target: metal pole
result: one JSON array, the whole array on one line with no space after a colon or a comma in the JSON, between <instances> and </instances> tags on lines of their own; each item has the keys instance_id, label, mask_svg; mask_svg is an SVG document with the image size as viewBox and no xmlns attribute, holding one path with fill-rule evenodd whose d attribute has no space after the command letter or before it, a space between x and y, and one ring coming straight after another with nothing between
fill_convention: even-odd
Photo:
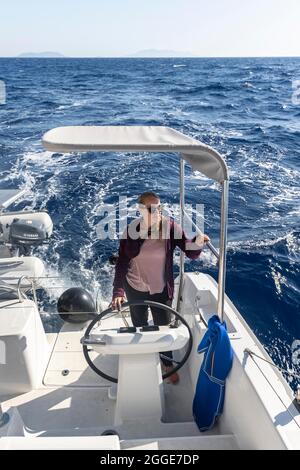
<instances>
[{"instance_id":1,"label":"metal pole","mask_svg":"<svg viewBox=\"0 0 300 470\"><path fill-rule=\"evenodd\" d=\"M186 211L184 211L184 214L186 218L192 225L195 229L198 235L203 235L202 231L199 228ZM206 245L210 250L215 257L219 260L219 253L217 249L215 248L211 242L208 242Z\"/></svg>"},{"instance_id":2,"label":"metal pole","mask_svg":"<svg viewBox=\"0 0 300 470\"><path fill-rule=\"evenodd\" d=\"M224 310L225 288L226 266L227 237L228 211L229 182L225 180L222 184L221 214L220 238L219 261L218 291L218 315L222 322L224 321Z\"/></svg>"},{"instance_id":3,"label":"metal pole","mask_svg":"<svg viewBox=\"0 0 300 470\"><path fill-rule=\"evenodd\" d=\"M4 413L2 410L2 406L0 402L0 428L5 426L9 421L10 418L8 413Z\"/></svg>"},{"instance_id":4,"label":"metal pole","mask_svg":"<svg viewBox=\"0 0 300 470\"><path fill-rule=\"evenodd\" d=\"M183 229L184 220L185 204L185 162L183 158L181 156L180 161L180 224ZM179 283L177 299L177 303L176 310L179 311L183 284L184 266L185 255L181 250L180 255L180 266Z\"/></svg>"}]
</instances>

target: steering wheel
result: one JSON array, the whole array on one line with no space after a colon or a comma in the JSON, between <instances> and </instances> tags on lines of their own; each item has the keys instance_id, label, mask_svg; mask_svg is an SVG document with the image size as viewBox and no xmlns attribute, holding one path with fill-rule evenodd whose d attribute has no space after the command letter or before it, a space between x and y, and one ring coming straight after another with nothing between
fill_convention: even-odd
<instances>
[{"instance_id":1,"label":"steering wheel","mask_svg":"<svg viewBox=\"0 0 300 470\"><path fill-rule=\"evenodd\" d=\"M178 362L176 366L168 372L162 375L163 380L169 377L180 369L185 364L189 357L192 350L193 344L193 339L191 330L188 324L184 318L175 310L167 305L156 302L150 301L142 301L138 302L131 302L123 303L121 309L114 314L120 313L124 309L131 306L142 306L142 305L158 307L174 315L176 319L180 322L188 329L189 337L187 350L182 360ZM88 345L84 343L85 340L89 340L91 332L95 325L104 318L107 314L114 312L111 307L102 312L94 318L88 327L84 335L82 344L83 344L83 353L86 360L88 364L94 372L103 378L109 381L114 383L118 383L118 379L110 376L105 373L95 366L90 357L89 352ZM174 325L170 325L170 328L178 328L178 321ZM171 357L169 361L172 361Z\"/></svg>"}]
</instances>

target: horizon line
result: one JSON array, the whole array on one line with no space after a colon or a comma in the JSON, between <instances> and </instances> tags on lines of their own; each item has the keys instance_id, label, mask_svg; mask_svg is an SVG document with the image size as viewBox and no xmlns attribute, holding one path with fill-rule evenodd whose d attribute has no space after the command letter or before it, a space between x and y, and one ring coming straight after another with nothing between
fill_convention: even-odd
<instances>
[{"instance_id":1,"label":"horizon line","mask_svg":"<svg viewBox=\"0 0 300 470\"><path fill-rule=\"evenodd\" d=\"M208 56L196 56L198 55L193 56L189 55L189 56L133 56L129 55L117 56L66 56L48 57L44 56L38 57L27 57L22 55L20 56L0 56L0 59L196 59L200 58L207 59L223 59L230 58L235 59L242 58L240 59L253 58L300 58L300 55L263 55L255 56L257 55L241 56L212 56L214 55Z\"/></svg>"}]
</instances>

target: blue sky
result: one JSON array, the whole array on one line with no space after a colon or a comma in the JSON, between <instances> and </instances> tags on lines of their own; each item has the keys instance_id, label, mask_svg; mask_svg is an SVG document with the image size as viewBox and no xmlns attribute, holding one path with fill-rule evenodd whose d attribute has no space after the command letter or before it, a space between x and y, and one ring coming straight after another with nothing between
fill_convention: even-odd
<instances>
[{"instance_id":1,"label":"blue sky","mask_svg":"<svg viewBox=\"0 0 300 470\"><path fill-rule=\"evenodd\" d=\"M13 56L25 52L56 51L68 56L80 57L111 56L122 56L146 49L165 49L186 52L201 56L300 56L300 0L252 0L248 2L241 0L47 0L6 0L0 2L0 56Z\"/></svg>"}]
</instances>

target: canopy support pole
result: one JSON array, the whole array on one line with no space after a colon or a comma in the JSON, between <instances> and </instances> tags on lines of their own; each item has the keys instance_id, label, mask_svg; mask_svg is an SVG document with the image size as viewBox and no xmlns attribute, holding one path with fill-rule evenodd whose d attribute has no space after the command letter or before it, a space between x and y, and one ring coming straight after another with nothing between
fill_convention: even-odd
<instances>
[{"instance_id":1,"label":"canopy support pole","mask_svg":"<svg viewBox=\"0 0 300 470\"><path fill-rule=\"evenodd\" d=\"M2 410L2 406L0 402L0 428L3 427L9 422L10 418L8 413L4 413Z\"/></svg>"},{"instance_id":2,"label":"canopy support pole","mask_svg":"<svg viewBox=\"0 0 300 470\"><path fill-rule=\"evenodd\" d=\"M181 156L180 161L180 225L183 229L184 220L185 206L185 161ZM182 295L184 268L185 255L181 250L180 255L180 263L179 284L178 289L177 302L176 311L180 312L179 311L180 307L180 303Z\"/></svg>"},{"instance_id":3,"label":"canopy support pole","mask_svg":"<svg viewBox=\"0 0 300 470\"><path fill-rule=\"evenodd\" d=\"M226 267L227 238L228 212L229 182L226 180L221 183L222 188L221 211L220 239L219 258L219 264L218 287L218 315L221 321L224 322L224 311L225 289Z\"/></svg>"}]
</instances>

